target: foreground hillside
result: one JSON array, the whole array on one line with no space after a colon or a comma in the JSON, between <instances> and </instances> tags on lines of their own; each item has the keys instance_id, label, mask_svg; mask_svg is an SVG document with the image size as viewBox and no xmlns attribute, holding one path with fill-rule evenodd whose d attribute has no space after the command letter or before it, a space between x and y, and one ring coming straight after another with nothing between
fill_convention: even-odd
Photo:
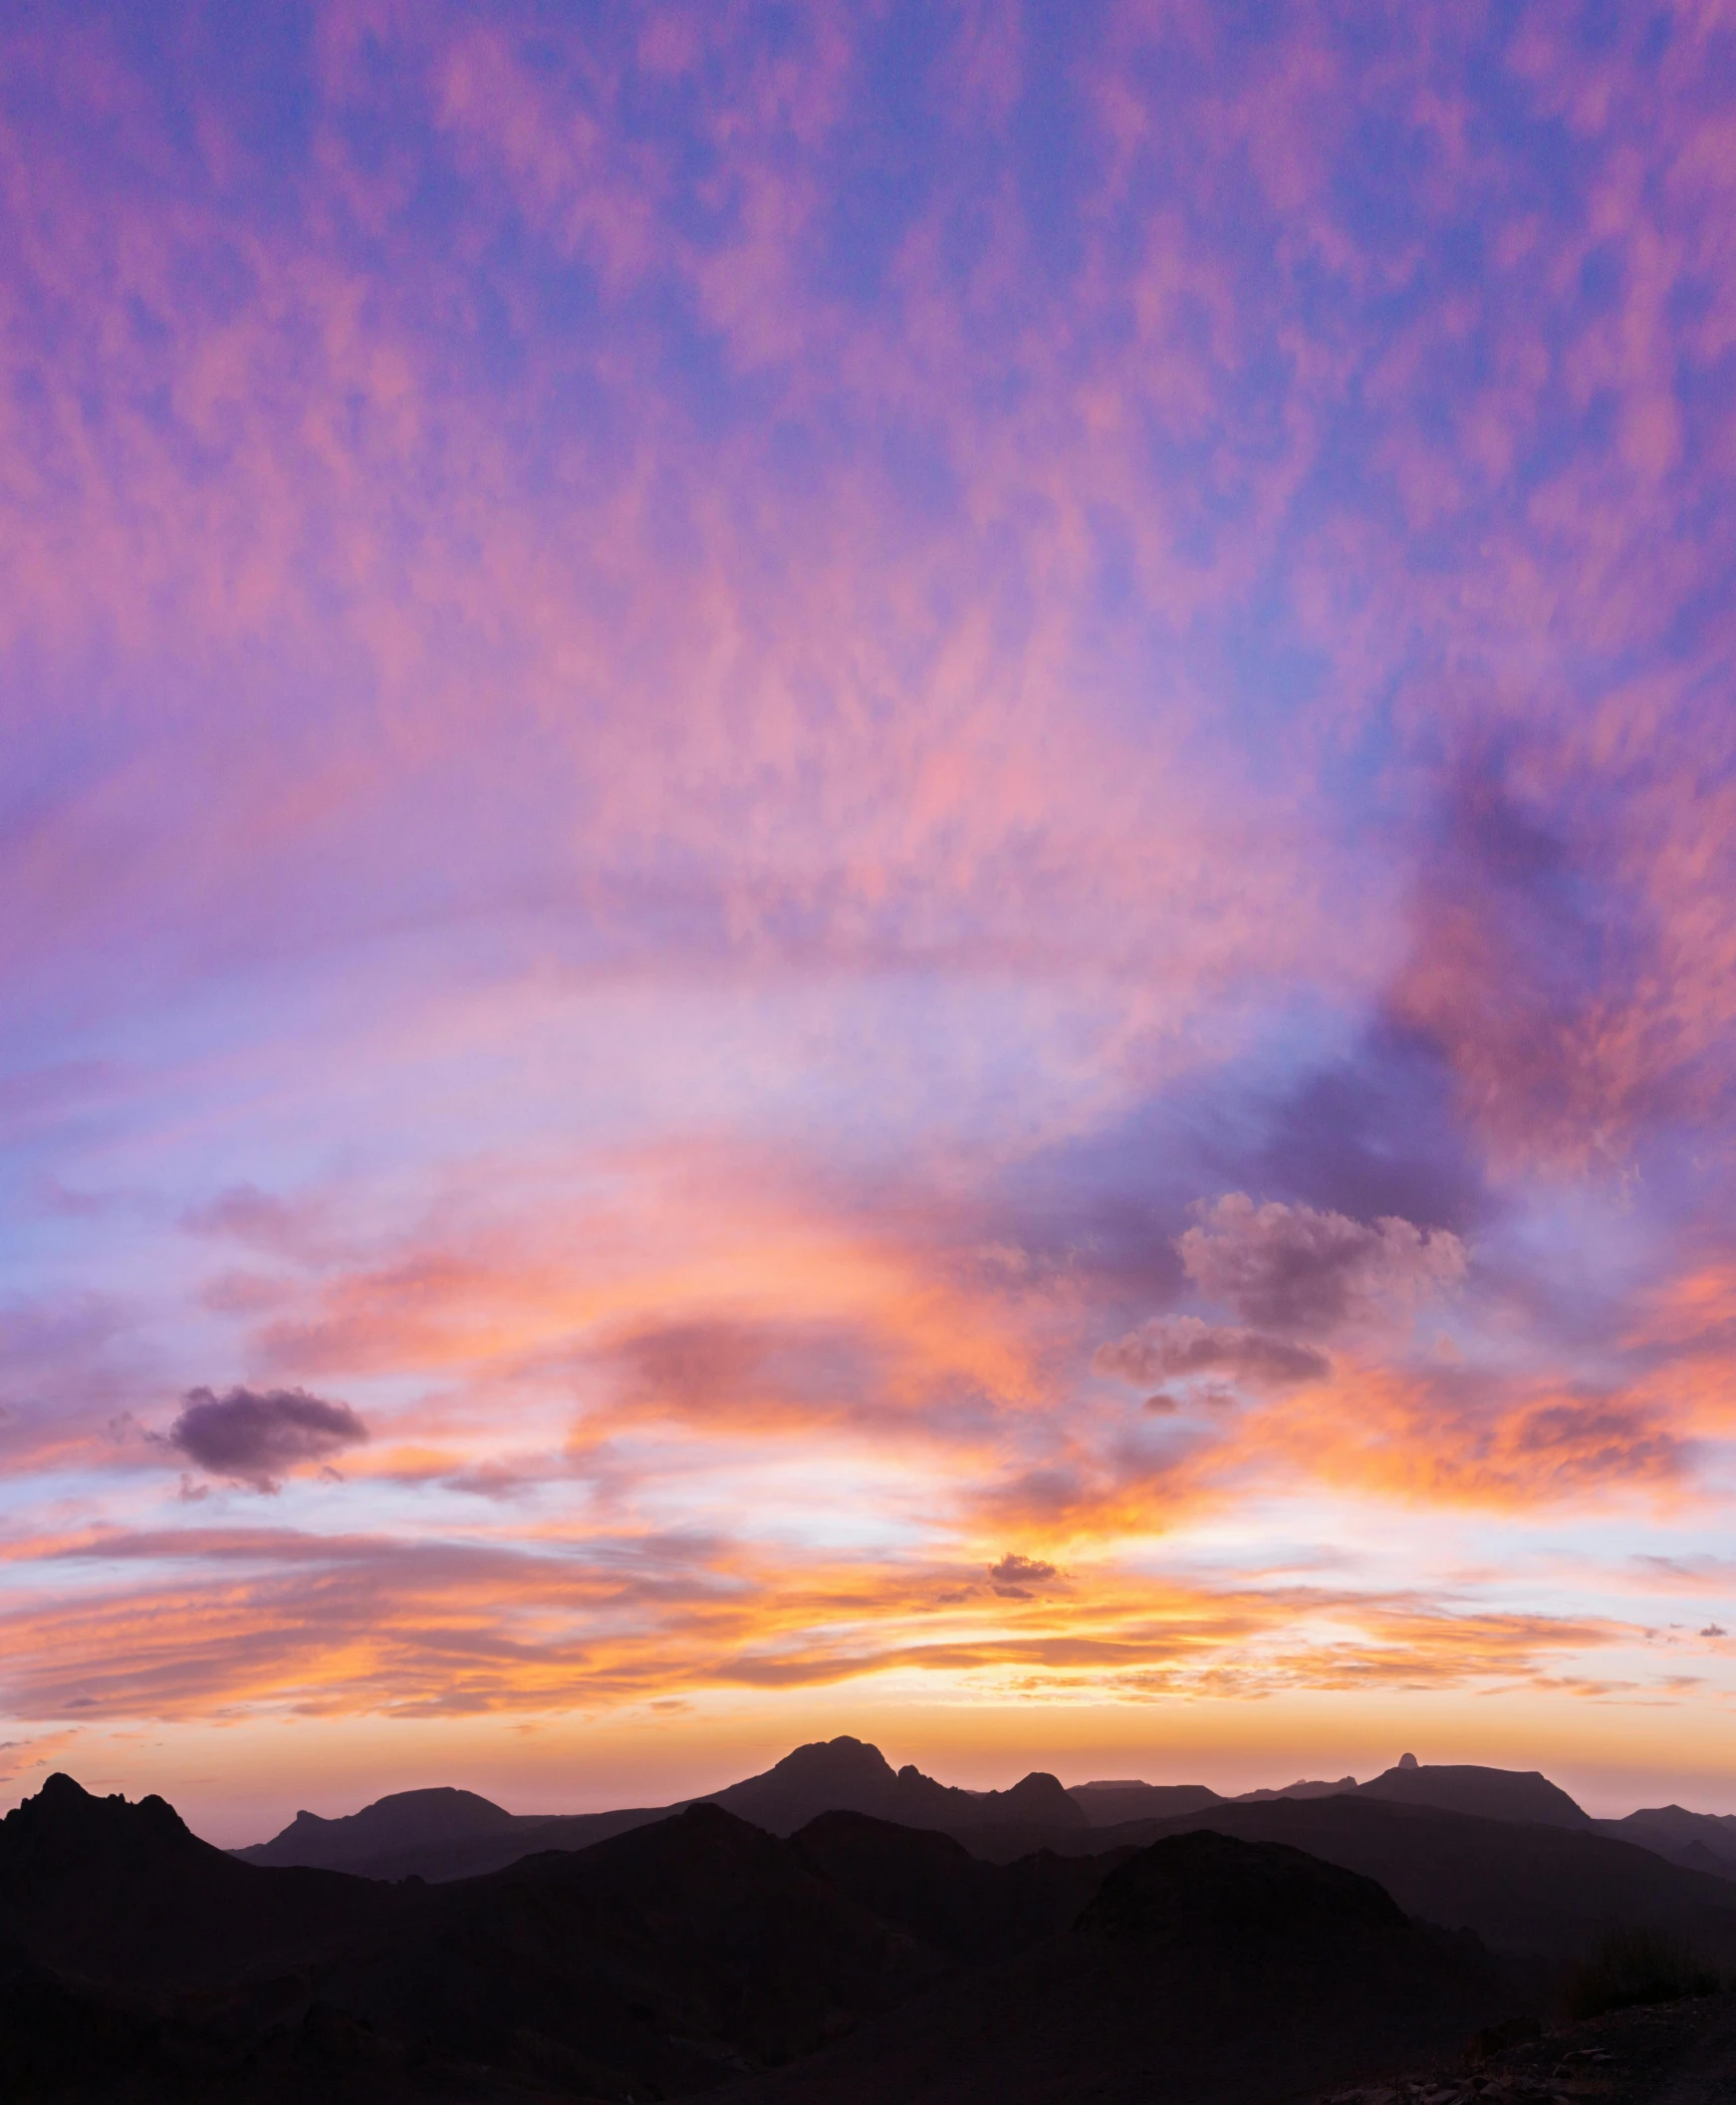
<instances>
[{"instance_id":1,"label":"foreground hillside","mask_svg":"<svg viewBox=\"0 0 1736 2105\"><path fill-rule=\"evenodd\" d=\"M1409 1922L1377 1885L1278 1844L1246 1844L1195 1832L1158 1843L1116 1868L1074 1926L985 1976L951 1981L807 2067L744 2087L743 2105L872 2105L889 2098L911 2105L1252 2105L1341 2081L1348 2067L1373 2072L1420 2052L1459 2049L1504 2001L1501 1975L1475 1941Z\"/></svg>"},{"instance_id":2,"label":"foreground hillside","mask_svg":"<svg viewBox=\"0 0 1736 2105\"><path fill-rule=\"evenodd\" d=\"M9 1957L0 1971L0 2094L11 2100L167 2100L664 2099L748 2089L785 2070L785 2097L826 2094L801 2084L904 2082L908 2062L938 2049L973 2066L991 2037L1011 2039L1029 2070L1091 2064L1112 2084L1153 2065L1205 2071L1234 2047L1240 2096L1257 2105L1284 2067L1307 2065L1311 2081L1351 2081L1377 2060L1444 2049L1508 2011L1518 1989L1478 1942L1410 1922L1378 1885L1286 1847L1194 1833L1101 1854L987 1862L947 1835L829 1812L784 1839L707 1803L577 1852L541 1852L498 1874L434 1887L241 1864L195 1840L162 1801L96 1799L59 1777L0 1825L0 1887Z\"/></svg>"},{"instance_id":3,"label":"foreground hillside","mask_svg":"<svg viewBox=\"0 0 1736 2105\"><path fill-rule=\"evenodd\" d=\"M991 2105L1277 2104L1404 2067L1458 2062L1475 2031L1551 2009L1574 1969L1607 1932L1634 1933L1736 1969L1736 1886L1566 1817L1527 1780L1493 1786L1557 1817L1501 1821L1373 1791L1278 1794L1095 1828L1076 1804L1046 1824L1061 1786L1042 1776L996 1798L948 1791L851 1744L807 1750L731 1796L757 1807L764 1824L708 1800L580 1847L542 1848L488 1874L438 1883L243 1861L199 1841L161 1799L95 1798L62 1775L0 1822L0 2097L9 2104L293 2105L293 2101L728 2098L736 2105ZM457 1793L430 1793L344 1830L339 1842L361 1858L382 1831L470 1822L469 1842L539 1841L547 1829L506 1827ZM838 1786L927 1817L913 1825L848 1807L811 1811Z\"/></svg>"},{"instance_id":4,"label":"foreground hillside","mask_svg":"<svg viewBox=\"0 0 1736 2105\"><path fill-rule=\"evenodd\" d=\"M1611 1931L1633 1923L1666 1926L1722 1965L1736 1967L1736 1882L1673 1864L1644 1847L1591 1830L1501 1821L1358 1795L1312 1800L1223 1805L1163 1822L1141 1822L1092 1833L1091 1847L1145 1847L1162 1837L1203 1827L1250 1842L1282 1842L1378 1881L1408 1913L1451 1927L1468 1927L1497 1951L1559 1964L1575 1960ZM1069 1848L1067 1837L1056 1837L1052 1847Z\"/></svg>"}]
</instances>

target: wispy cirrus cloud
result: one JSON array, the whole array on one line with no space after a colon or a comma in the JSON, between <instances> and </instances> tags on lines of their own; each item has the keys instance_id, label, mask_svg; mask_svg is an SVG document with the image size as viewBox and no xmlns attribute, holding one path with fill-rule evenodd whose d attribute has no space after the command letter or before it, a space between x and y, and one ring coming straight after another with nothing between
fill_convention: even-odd
<instances>
[{"instance_id":1,"label":"wispy cirrus cloud","mask_svg":"<svg viewBox=\"0 0 1736 2105\"><path fill-rule=\"evenodd\" d=\"M1604 1620L1488 1614L1456 1604L1322 1588L1214 1588L1178 1583L1054 1587L1042 1560L1009 1555L1010 1580L939 1567L868 1572L855 1565L772 1572L720 1542L544 1542L512 1548L417 1544L281 1530L191 1530L92 1537L55 1547L61 1561L153 1571L147 1583L44 1602L6 1618L17 1659L36 1663L14 1673L9 1696L23 1713L73 1717L234 1715L253 1708L318 1717L358 1701L396 1715L520 1712L621 1700L670 1689L819 1687L911 1670L965 1690L1050 1690L1140 1700L1166 1689L1196 1693L1527 1680L1633 1639L1633 1631ZM220 1596L199 1583L206 1565L225 1574ZM348 1662L341 1680L326 1670L340 1649Z\"/></svg>"}]
</instances>

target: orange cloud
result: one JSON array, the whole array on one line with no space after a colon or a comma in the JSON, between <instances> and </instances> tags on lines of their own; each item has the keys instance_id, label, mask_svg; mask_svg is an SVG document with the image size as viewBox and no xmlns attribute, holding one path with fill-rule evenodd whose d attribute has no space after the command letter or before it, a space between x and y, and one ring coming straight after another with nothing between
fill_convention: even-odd
<instances>
[{"instance_id":1,"label":"orange cloud","mask_svg":"<svg viewBox=\"0 0 1736 2105\"><path fill-rule=\"evenodd\" d=\"M835 1566L812 1561L774 1568L718 1546L592 1541L583 1560L557 1539L522 1548L221 1529L89 1537L44 1550L64 1567L150 1573L141 1584L46 1598L7 1613L8 1701L19 1715L79 1718L382 1711L399 1715L562 1709L706 1689L820 1687L910 1670L976 1691L1040 1685L1103 1698L1364 1686L1468 1686L1559 1672L1559 1661L1625 1641L1633 1632L1601 1618L1505 1615L1346 1590L1129 1582L1102 1569L1010 1594L967 1569Z\"/></svg>"},{"instance_id":2,"label":"orange cloud","mask_svg":"<svg viewBox=\"0 0 1736 2105\"><path fill-rule=\"evenodd\" d=\"M1640 1397L1578 1391L1548 1381L1527 1383L1461 1370L1429 1376L1371 1367L1348 1369L1340 1383L1264 1408L1242 1428L1242 1455L1255 1469L1305 1469L1322 1480L1422 1504L1468 1505L1519 1511L1633 1497L1669 1500L1690 1480L1691 1447L1667 1414Z\"/></svg>"}]
</instances>

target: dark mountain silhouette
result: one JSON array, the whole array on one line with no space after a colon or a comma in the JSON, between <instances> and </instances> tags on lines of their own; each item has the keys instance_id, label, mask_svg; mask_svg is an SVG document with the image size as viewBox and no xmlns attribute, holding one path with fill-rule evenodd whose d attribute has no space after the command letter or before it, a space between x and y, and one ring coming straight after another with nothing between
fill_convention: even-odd
<instances>
[{"instance_id":1,"label":"dark mountain silhouette","mask_svg":"<svg viewBox=\"0 0 1736 2105\"><path fill-rule=\"evenodd\" d=\"M541 1816L516 1816L475 1793L445 1786L390 1794L351 1815L329 1820L304 1809L271 1841L236 1850L232 1854L255 1865L348 1869L423 1847L487 1837L524 1834L545 1824Z\"/></svg>"},{"instance_id":2,"label":"dark mountain silhouette","mask_svg":"<svg viewBox=\"0 0 1736 2105\"><path fill-rule=\"evenodd\" d=\"M1330 2087L1407 2057L1456 2045L1508 2004L1509 1988L1477 1943L1409 1923L1377 1885L1288 1849L1198 1832L1167 1839L1113 1868L1074 1926L984 1974L955 1981L800 2067L730 2094L747 2105L875 2105L894 2097L903 2105L1252 2105Z\"/></svg>"},{"instance_id":3,"label":"dark mountain silhouette","mask_svg":"<svg viewBox=\"0 0 1736 2105\"><path fill-rule=\"evenodd\" d=\"M386 1937L371 1937L314 1971L307 1985L316 1998L342 2006L389 2036L426 2039L444 2053L560 2078L584 2095L679 2095L710 2088L740 2071L809 2054L840 2029L884 2011L940 1975L945 1960L831 1885L793 1846L708 1803L577 1853L542 1853L487 1878L425 1889L419 1913Z\"/></svg>"},{"instance_id":4,"label":"dark mountain silhouette","mask_svg":"<svg viewBox=\"0 0 1736 2105\"><path fill-rule=\"evenodd\" d=\"M1678 1863L1736 1878L1736 1815L1697 1814L1673 1805L1639 1810L1618 1820L1601 1820L1594 1823L1598 1831L1618 1839L1632 1841Z\"/></svg>"},{"instance_id":5,"label":"dark mountain silhouette","mask_svg":"<svg viewBox=\"0 0 1736 2105\"><path fill-rule=\"evenodd\" d=\"M803 1789L830 1794L833 1778L961 1823L957 1833L832 1809L782 1838L708 1801L578 1850L542 1850L485 1877L394 1885L315 1868L249 1864L196 1840L164 1802L94 1798L62 1776L0 1824L0 2096L159 2105L229 2101L679 2097L742 2083L741 2097L826 2100L1133 2099L1160 2082L1164 2097L1264 2100L1411 2059L1513 2009L1612 1929L1654 1927L1688 1940L1714 1965L1736 1961L1736 1886L1588 1828L1492 1820L1364 1794L1213 1804L1162 1821L1094 1829L1050 1777L998 1794L952 1793L914 1771L893 1772L858 1742L830 1742L752 1780L770 1817L786 1817ZM1013 1854L1005 1809L1050 1811L1060 1798L1071 1815L1039 1852Z\"/></svg>"},{"instance_id":6,"label":"dark mountain silhouette","mask_svg":"<svg viewBox=\"0 0 1736 2105\"><path fill-rule=\"evenodd\" d=\"M348 1867L361 1876L395 1882L411 1876L433 1883L480 1876L502 1869L530 1854L552 1850L575 1851L686 1810L685 1803L655 1808L634 1808L566 1816L515 1816L527 1823L522 1827L442 1841L432 1841L396 1850Z\"/></svg>"},{"instance_id":7,"label":"dark mountain silhouette","mask_svg":"<svg viewBox=\"0 0 1736 2105\"><path fill-rule=\"evenodd\" d=\"M894 1772L877 1748L845 1736L799 1747L766 1772L709 1795L708 1800L776 1834L789 1835L826 1811L852 1811L913 1827L956 1833L989 1828L1085 1829L1086 1812L1052 1775L1036 1771L1008 1790L976 1793L940 1784L911 1765Z\"/></svg>"},{"instance_id":8,"label":"dark mountain silhouette","mask_svg":"<svg viewBox=\"0 0 1736 2105\"><path fill-rule=\"evenodd\" d=\"M1136 1780L1099 1781L1071 1787L1068 1794L1081 1807L1090 1826L1109 1826L1138 1819L1160 1819L1223 1802L1218 1793L1201 1784L1155 1785Z\"/></svg>"},{"instance_id":9,"label":"dark mountain silhouette","mask_svg":"<svg viewBox=\"0 0 1736 2105\"><path fill-rule=\"evenodd\" d=\"M1687 1868L1706 1871L1721 1877L1736 1878L1736 1862L1716 1854L1698 1840L1693 1840L1677 1849L1659 1853L1666 1854L1669 1860ZM1639 1846L1653 1846L1643 1843Z\"/></svg>"},{"instance_id":10,"label":"dark mountain silhouette","mask_svg":"<svg viewBox=\"0 0 1736 2105\"><path fill-rule=\"evenodd\" d=\"M317 1866L394 1882L413 1875L432 1882L478 1876L503 1868L534 1851L579 1849L683 1811L686 1804L568 1816L514 1815L471 1793L451 1789L396 1793L345 1818L328 1820L304 1811L275 1838L231 1853L252 1864ZM773 1834L789 1835L825 1811L853 1811L911 1827L998 1835L1002 1854L1019 1855L1054 1832L1086 1828L1089 1816L1053 1775L1035 1772L1005 1791L973 1792L940 1784L911 1765L895 1772L875 1747L846 1736L799 1747L767 1771L694 1801L717 1804ZM1189 1786L1129 1810L1165 1814L1216 1799L1201 1787Z\"/></svg>"},{"instance_id":11,"label":"dark mountain silhouette","mask_svg":"<svg viewBox=\"0 0 1736 2105\"><path fill-rule=\"evenodd\" d=\"M1102 1856L1066 1857L1046 1849L1003 1865L975 1857L957 1839L937 1831L911 1829L853 1813L831 1812L808 1824L793 1839L802 1861L839 1892L947 1957L972 1963L1006 1957L1070 1926L1097 1891L1106 1873L1132 1853L1124 1850Z\"/></svg>"},{"instance_id":12,"label":"dark mountain silhouette","mask_svg":"<svg viewBox=\"0 0 1736 2105\"><path fill-rule=\"evenodd\" d=\"M133 1804L118 1796L97 1798L62 1773L0 1821L0 1947L41 1964L101 1979L157 1982L230 1977L278 1952L305 1952L362 1922L391 1919L401 1904L393 1889L324 1871L295 1869L266 1876L193 1836L167 1802L153 1795Z\"/></svg>"},{"instance_id":13,"label":"dark mountain silhouette","mask_svg":"<svg viewBox=\"0 0 1736 2105\"><path fill-rule=\"evenodd\" d=\"M432 1789L390 1795L351 1816L328 1820L304 1811L272 1840L229 1852L243 1861L260 1866L315 1866L392 1882L413 1876L432 1882L483 1875L541 1849L580 1849L623 1831L668 1817L685 1806L622 1809L582 1815L514 1815L473 1793L452 1789Z\"/></svg>"},{"instance_id":14,"label":"dark mountain silhouette","mask_svg":"<svg viewBox=\"0 0 1736 2105\"><path fill-rule=\"evenodd\" d=\"M0 2096L10 2105L423 2105L426 2100L463 2100L465 2105L513 2105L571 2095L447 2056L424 2041L411 2046L377 2034L346 2011L311 2003L296 2022L255 2025L231 2003L212 2006L208 1997L165 2008L113 1988L101 1989L34 1965L0 1959Z\"/></svg>"},{"instance_id":15,"label":"dark mountain silhouette","mask_svg":"<svg viewBox=\"0 0 1736 2105\"><path fill-rule=\"evenodd\" d=\"M1694 1814L1677 1807L1653 1808L1619 1821L1591 1821L1568 1795L1540 1774L1469 1765L1421 1765L1411 1755L1359 1789L1354 1780L1304 1781L1227 1800L1202 1785L1150 1785L1133 1779L1063 1788L1054 1777L1036 1772L1008 1791L979 1793L947 1787L910 1765L895 1772L875 1747L848 1736L797 1748L768 1771L714 1793L708 1800L771 1832L789 1836L826 1811L851 1811L879 1821L958 1836L977 1857L1005 1863L1046 1847L1072 1855L1151 1840L1181 1817L1223 1808L1354 1796L1505 1821L1558 1826L1630 1842L1678 1867L1736 1880L1736 1818ZM233 1853L251 1864L318 1866L395 1883L411 1876L437 1883L486 1875L537 1851L576 1851L673 1815L682 1805L576 1815L514 1815L471 1792L434 1790L393 1794L343 1820L302 1813L273 1841Z\"/></svg>"},{"instance_id":16,"label":"dark mountain silhouette","mask_svg":"<svg viewBox=\"0 0 1736 2105\"><path fill-rule=\"evenodd\" d=\"M1234 1802L1262 1802L1280 1798L1303 1799L1338 1795L1356 1790L1358 1786L1355 1776L1348 1776L1335 1782L1322 1780L1299 1780L1283 1787L1257 1789L1238 1794Z\"/></svg>"},{"instance_id":17,"label":"dark mountain silhouette","mask_svg":"<svg viewBox=\"0 0 1736 2105\"><path fill-rule=\"evenodd\" d=\"M0 1965L0 2082L8 2099L230 2105L305 2100L681 2097L816 2057L828 2044L919 2004L971 2028L979 2001L1028 2033L1033 2056L1078 2053L1082 2027L1098 2027L1095 2068L1156 2044L1185 2058L1186 2042L1297 2015L1267 1979L1274 1962L1319 1970L1366 1916L1395 1951L1435 1958L1369 1963L1369 2004L1404 2053L1425 2045L1442 1995L1462 2019L1488 2014L1488 1962L1448 1939L1429 1946L1374 1889L1286 1851L1276 1872L1239 1844L1189 1836L1160 1846L1170 1868L1123 1879L1142 1859L1040 1856L1005 1866L983 1860L942 1834L833 1812L784 1840L707 1803L578 1852L542 1852L483 1879L396 1888L309 1868L246 1865L196 1841L163 1802L96 1799L60 1778L0 1827L0 1878L16 1960ZM1326 2022L1327 2052L1295 2064L1335 2075L1360 2064L1345 2026L1364 2005L1355 1998ZM1171 2012L1152 2034L1150 2009Z\"/></svg>"},{"instance_id":18,"label":"dark mountain silhouette","mask_svg":"<svg viewBox=\"0 0 1736 2105\"><path fill-rule=\"evenodd\" d=\"M711 1794L705 1799L773 1832L788 1834L825 1811L856 1811L881 1818L896 1818L895 1806L914 1809L918 1799L927 1800L921 1786L929 1781L911 1767L905 1785L877 1748L849 1736L800 1745L766 1771ZM931 1792L945 1802L946 1787L935 1783Z\"/></svg>"},{"instance_id":19,"label":"dark mountain silhouette","mask_svg":"<svg viewBox=\"0 0 1736 2105\"><path fill-rule=\"evenodd\" d=\"M988 1865L943 1836L833 1814L805 1839L781 1840L708 1803L579 1852L541 1852L484 1879L394 1888L318 1870L246 1865L195 1840L164 1803L94 1799L63 1778L0 1828L0 1885L10 1906L4 1932L27 1962L0 1978L0 2069L8 2101L41 2094L141 2099L364 2096L457 2095L682 2096L812 2052L828 2039L895 2006L963 1963L1016 1950L1073 1918L1098 1886L1102 1867L1052 1856L1031 1867ZM47 2089L53 2069L78 2076L72 2089Z\"/></svg>"},{"instance_id":20,"label":"dark mountain silhouette","mask_svg":"<svg viewBox=\"0 0 1736 2105\"><path fill-rule=\"evenodd\" d=\"M1493 1820L1360 1794L1224 1805L1156 1824L1143 1822L1091 1832L1091 1850L1144 1846L1164 1835L1206 1828L1247 1841L1281 1842L1379 1882L1406 1914L1450 1928L1469 1927L1496 1953L1535 1956L1555 1967L1577 1960L1612 1931L1638 1925L1658 1927L1684 1938L1718 1965L1736 1964L1736 1893L1730 1881L1670 1863L1649 1850L1585 1829ZM1072 1849L1072 1837L1057 1836L1053 1847Z\"/></svg>"},{"instance_id":21,"label":"dark mountain silhouette","mask_svg":"<svg viewBox=\"0 0 1736 2105\"><path fill-rule=\"evenodd\" d=\"M1419 1765L1409 1759L1359 1786L1361 1795L1421 1805L1493 1819L1536 1822L1555 1826L1591 1829L1592 1820L1569 1795L1537 1771L1522 1772L1472 1765Z\"/></svg>"}]
</instances>

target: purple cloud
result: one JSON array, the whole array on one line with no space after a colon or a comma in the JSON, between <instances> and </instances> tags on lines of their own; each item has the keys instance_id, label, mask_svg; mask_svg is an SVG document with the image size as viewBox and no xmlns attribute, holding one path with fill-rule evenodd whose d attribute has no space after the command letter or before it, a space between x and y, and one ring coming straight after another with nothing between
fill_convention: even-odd
<instances>
[{"instance_id":1,"label":"purple cloud","mask_svg":"<svg viewBox=\"0 0 1736 2105\"><path fill-rule=\"evenodd\" d=\"M1332 1366L1325 1354L1313 1348L1249 1329L1209 1325L1194 1317L1155 1318L1123 1337L1100 1347L1093 1360L1098 1369L1139 1385L1172 1378L1211 1373L1248 1381L1259 1386L1277 1386L1325 1378Z\"/></svg>"},{"instance_id":2,"label":"purple cloud","mask_svg":"<svg viewBox=\"0 0 1736 2105\"><path fill-rule=\"evenodd\" d=\"M1393 1307L1405 1307L1460 1280L1466 1268L1466 1246L1448 1230L1423 1230L1402 1219L1387 1216L1369 1226L1334 1211L1276 1203L1258 1205L1244 1194L1232 1192L1201 1211L1201 1220L1180 1237L1177 1245L1187 1274L1207 1297L1228 1304L1249 1325L1316 1334Z\"/></svg>"},{"instance_id":3,"label":"purple cloud","mask_svg":"<svg viewBox=\"0 0 1736 2105\"><path fill-rule=\"evenodd\" d=\"M238 1386L220 1397L206 1387L189 1391L166 1443L209 1473L247 1484L262 1492L276 1492L283 1474L299 1465L324 1461L369 1438L367 1427L348 1405L319 1398L299 1389L257 1392Z\"/></svg>"},{"instance_id":4,"label":"purple cloud","mask_svg":"<svg viewBox=\"0 0 1736 2105\"><path fill-rule=\"evenodd\" d=\"M1025 1600L1033 1598L1032 1587L1056 1577L1058 1568L1050 1562L1030 1558L1020 1553L1008 1553L989 1569L988 1575L995 1593L1000 1597Z\"/></svg>"}]
</instances>

